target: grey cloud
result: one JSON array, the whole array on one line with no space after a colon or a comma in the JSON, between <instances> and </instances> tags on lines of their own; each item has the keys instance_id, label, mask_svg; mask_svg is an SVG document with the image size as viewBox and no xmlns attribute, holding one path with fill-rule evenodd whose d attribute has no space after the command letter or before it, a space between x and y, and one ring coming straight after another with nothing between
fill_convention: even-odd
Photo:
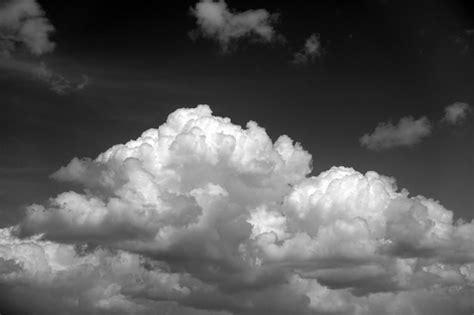
<instances>
[{"instance_id":1,"label":"grey cloud","mask_svg":"<svg viewBox=\"0 0 474 315\"><path fill-rule=\"evenodd\" d=\"M0 3L0 67L21 72L26 73L47 84L50 90L58 94L66 94L83 89L89 82L88 76L82 75L81 81L75 82L54 71L43 62L29 61L18 57L17 51L22 48L27 50L31 54L38 56L53 51L55 47L55 43L50 38L51 33L56 29L47 18L40 4L35 0L8 0Z\"/></svg>"},{"instance_id":2,"label":"grey cloud","mask_svg":"<svg viewBox=\"0 0 474 315\"><path fill-rule=\"evenodd\" d=\"M306 40L303 48L299 51L295 53L293 58L292 63L299 65L304 65L314 61L314 60L322 55L322 49L319 34L311 34Z\"/></svg>"},{"instance_id":3,"label":"grey cloud","mask_svg":"<svg viewBox=\"0 0 474 315\"><path fill-rule=\"evenodd\" d=\"M191 38L196 38L200 36L218 41L223 51L228 51L232 43L240 39L247 38L267 43L283 40L283 37L275 30L274 25L278 18L278 14L273 14L264 9L249 10L242 12L234 12L229 8L224 0L215 1L213 0L201 0L191 9L191 13L197 20L198 28L190 33Z\"/></svg>"},{"instance_id":4,"label":"grey cloud","mask_svg":"<svg viewBox=\"0 0 474 315\"><path fill-rule=\"evenodd\" d=\"M0 68L22 74L27 77L35 80L45 85L52 91L60 95L64 95L79 91L85 88L89 83L89 77L83 74L80 80L74 80L67 78L51 68L45 63L10 57L0 57Z\"/></svg>"},{"instance_id":5,"label":"grey cloud","mask_svg":"<svg viewBox=\"0 0 474 315\"><path fill-rule=\"evenodd\" d=\"M48 85L51 91L62 95L67 94L84 89L89 83L89 79L86 75L82 75L80 82L74 82L55 72L51 69L42 61L38 66L33 68L32 71L34 75L38 80L42 81Z\"/></svg>"},{"instance_id":6,"label":"grey cloud","mask_svg":"<svg viewBox=\"0 0 474 315\"><path fill-rule=\"evenodd\" d=\"M36 55L40 55L54 50L55 44L49 39L50 33L54 32L54 27L46 17L39 3L35 0L10 0L0 3L0 48L3 54L9 54L19 46L23 46L30 52Z\"/></svg>"},{"instance_id":7,"label":"grey cloud","mask_svg":"<svg viewBox=\"0 0 474 315\"><path fill-rule=\"evenodd\" d=\"M424 117L415 120L412 116L408 116L400 119L397 125L393 125L392 122L380 123L371 134L368 133L364 135L359 139L362 146L364 146L372 150L382 150L400 146L412 146L420 142L424 138L430 135L432 131L432 126L428 118Z\"/></svg>"},{"instance_id":8,"label":"grey cloud","mask_svg":"<svg viewBox=\"0 0 474 315\"><path fill-rule=\"evenodd\" d=\"M466 119L469 114L472 110L472 109L469 104L462 102L455 102L445 108L445 114L442 120L449 124L454 125L455 125L461 122Z\"/></svg>"}]
</instances>

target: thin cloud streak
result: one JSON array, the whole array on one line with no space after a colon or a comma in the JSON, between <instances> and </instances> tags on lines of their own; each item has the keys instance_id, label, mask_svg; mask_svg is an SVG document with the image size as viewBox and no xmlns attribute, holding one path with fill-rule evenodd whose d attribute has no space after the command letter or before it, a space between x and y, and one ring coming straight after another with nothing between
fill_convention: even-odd
<instances>
[{"instance_id":1,"label":"thin cloud streak","mask_svg":"<svg viewBox=\"0 0 474 315\"><path fill-rule=\"evenodd\" d=\"M40 4L35 0L8 0L0 4L0 67L7 69L29 74L34 78L47 84L50 90L58 94L62 95L81 90L89 83L89 79L86 75L82 75L82 80L77 83L70 80L46 66L43 61L28 61L23 57L18 59L17 55L24 55L17 51L23 49L33 55L38 56L54 51L56 45L50 38L51 33L55 30L54 26L50 22Z\"/></svg>"},{"instance_id":2,"label":"thin cloud streak","mask_svg":"<svg viewBox=\"0 0 474 315\"><path fill-rule=\"evenodd\" d=\"M33 71L34 76L39 80L44 82L49 85L50 90L58 94L63 95L82 90L84 88L89 84L89 77L83 74L79 82L73 82L70 80L48 68L44 62L41 62L38 67L34 68Z\"/></svg>"},{"instance_id":3,"label":"thin cloud streak","mask_svg":"<svg viewBox=\"0 0 474 315\"><path fill-rule=\"evenodd\" d=\"M81 80L72 80L65 77L47 66L45 62L39 62L39 63L27 60L8 57L4 58L0 58L0 69L11 71L21 74L45 84L53 92L60 95L65 95L79 91L85 88L89 83L89 77L83 74L81 76Z\"/></svg>"}]
</instances>

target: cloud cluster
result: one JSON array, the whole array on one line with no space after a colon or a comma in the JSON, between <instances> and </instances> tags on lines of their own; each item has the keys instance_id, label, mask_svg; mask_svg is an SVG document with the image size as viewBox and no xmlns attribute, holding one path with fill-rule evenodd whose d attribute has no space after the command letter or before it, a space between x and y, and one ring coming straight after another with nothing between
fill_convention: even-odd
<instances>
[{"instance_id":1,"label":"cloud cluster","mask_svg":"<svg viewBox=\"0 0 474 315\"><path fill-rule=\"evenodd\" d=\"M424 117L415 120L412 116L408 116L400 119L397 125L393 125L392 122L380 123L371 134L365 134L359 139L362 146L364 146L372 150L381 150L399 146L411 146L420 142L424 138L430 135L432 130L432 126L428 118Z\"/></svg>"},{"instance_id":2,"label":"cloud cluster","mask_svg":"<svg viewBox=\"0 0 474 315\"><path fill-rule=\"evenodd\" d=\"M474 307L474 222L453 221L453 214L436 201L420 196L411 197L406 190L398 190L394 179L372 171L362 174L350 168L334 167L316 176L311 176L311 155L285 135L273 142L258 124L250 121L245 128L233 124L230 119L214 116L207 105L177 110L159 128L146 130L138 139L111 147L94 159L74 159L51 176L57 180L83 184L84 192L63 192L46 203L29 206L24 220L18 225L0 232L0 295L11 311L33 313L32 308L50 313L83 312L110 313L221 314L471 314ZM29 307L22 302L26 295L32 301Z\"/></svg>"},{"instance_id":3,"label":"cloud cluster","mask_svg":"<svg viewBox=\"0 0 474 315\"><path fill-rule=\"evenodd\" d=\"M36 0L8 0L0 3L0 53L7 56L19 46L23 46L31 53L37 55L52 51L55 45L49 38L50 33L54 31L54 27L45 16L44 12L39 4Z\"/></svg>"},{"instance_id":4,"label":"cloud cluster","mask_svg":"<svg viewBox=\"0 0 474 315\"><path fill-rule=\"evenodd\" d=\"M199 36L212 39L219 43L223 51L227 51L232 43L243 38L248 38L267 43L283 39L274 29L274 24L278 18L278 14L270 14L266 9L249 10L242 12L232 12L228 7L224 0L215 1L213 0L201 0L191 9L191 13L197 20L198 29L190 33L192 38Z\"/></svg>"},{"instance_id":5,"label":"cloud cluster","mask_svg":"<svg viewBox=\"0 0 474 315\"><path fill-rule=\"evenodd\" d=\"M472 110L469 104L462 102L455 102L445 108L445 114L443 118L443 121L447 122L448 124L455 125L461 122L466 119L468 115Z\"/></svg>"},{"instance_id":6,"label":"cloud cluster","mask_svg":"<svg viewBox=\"0 0 474 315\"><path fill-rule=\"evenodd\" d=\"M297 65L304 65L314 61L316 58L321 56L322 52L321 43L319 38L320 38L319 34L312 34L306 39L304 47L300 51L295 53L294 58L292 62Z\"/></svg>"}]
</instances>

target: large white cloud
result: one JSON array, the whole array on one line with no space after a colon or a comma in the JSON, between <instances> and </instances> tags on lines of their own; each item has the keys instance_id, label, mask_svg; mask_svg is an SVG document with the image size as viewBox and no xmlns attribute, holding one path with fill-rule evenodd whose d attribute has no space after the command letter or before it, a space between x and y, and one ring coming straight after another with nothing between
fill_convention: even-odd
<instances>
[{"instance_id":1,"label":"large white cloud","mask_svg":"<svg viewBox=\"0 0 474 315\"><path fill-rule=\"evenodd\" d=\"M420 196L411 197L406 190L398 190L394 179L372 171L362 174L350 168L334 167L316 176L310 176L311 155L285 135L272 142L263 128L250 121L245 129L231 123L230 119L214 116L208 106L201 105L195 108L176 110L160 128L145 131L138 139L112 147L94 159L75 159L52 175L54 179L82 184L84 192L65 192L53 198L45 205L30 205L24 219L18 226L3 231L0 255L0 282L5 299L19 301L23 295L42 287L38 305L59 290L66 301L75 301L78 292L85 292L79 307L75 304L60 304L57 309L86 310L153 313L167 301L170 314L223 311L239 314L471 314L474 307L474 223L453 222L453 214L436 201ZM14 310L32 312L22 304L13 302L8 306ZM74 281L82 267L88 270L76 285ZM137 280L124 274L155 281Z\"/></svg>"},{"instance_id":2,"label":"large white cloud","mask_svg":"<svg viewBox=\"0 0 474 315\"><path fill-rule=\"evenodd\" d=\"M191 11L192 14L197 20L198 29L190 33L193 38L200 35L217 41L220 45L223 51L227 51L232 42L242 38L251 38L263 42L271 42L282 39L282 36L277 33L273 25L278 18L278 14L272 14L264 9L249 10L242 12L233 12L228 7L224 0L215 1L213 0L200 0Z\"/></svg>"}]
</instances>

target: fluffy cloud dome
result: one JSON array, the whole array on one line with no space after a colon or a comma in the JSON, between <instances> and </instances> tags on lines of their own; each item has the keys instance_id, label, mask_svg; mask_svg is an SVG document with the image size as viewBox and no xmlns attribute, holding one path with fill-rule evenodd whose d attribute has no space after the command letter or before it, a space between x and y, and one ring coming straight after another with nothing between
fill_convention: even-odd
<instances>
[{"instance_id":1,"label":"fluffy cloud dome","mask_svg":"<svg viewBox=\"0 0 474 315\"><path fill-rule=\"evenodd\" d=\"M158 306L167 314L203 313L264 314L471 314L474 307L474 223L454 222L452 213L436 201L420 196L411 197L406 190L398 190L394 179L372 171L362 174L351 168L335 167L311 177L311 155L285 135L273 142L263 128L250 121L244 129L232 123L230 119L214 116L208 106L200 105L195 108L177 109L160 128L146 130L138 139L112 147L94 159L74 159L51 176L57 180L77 183L85 187L82 192L63 192L46 203L29 206L24 220L14 227L4 230L0 236L0 284L4 289L1 295L16 301L41 286L45 289L37 297L40 305L46 295L60 290L66 302L54 310L98 312L155 313ZM9 308L17 311L33 312L20 303L11 302Z\"/></svg>"}]
</instances>

